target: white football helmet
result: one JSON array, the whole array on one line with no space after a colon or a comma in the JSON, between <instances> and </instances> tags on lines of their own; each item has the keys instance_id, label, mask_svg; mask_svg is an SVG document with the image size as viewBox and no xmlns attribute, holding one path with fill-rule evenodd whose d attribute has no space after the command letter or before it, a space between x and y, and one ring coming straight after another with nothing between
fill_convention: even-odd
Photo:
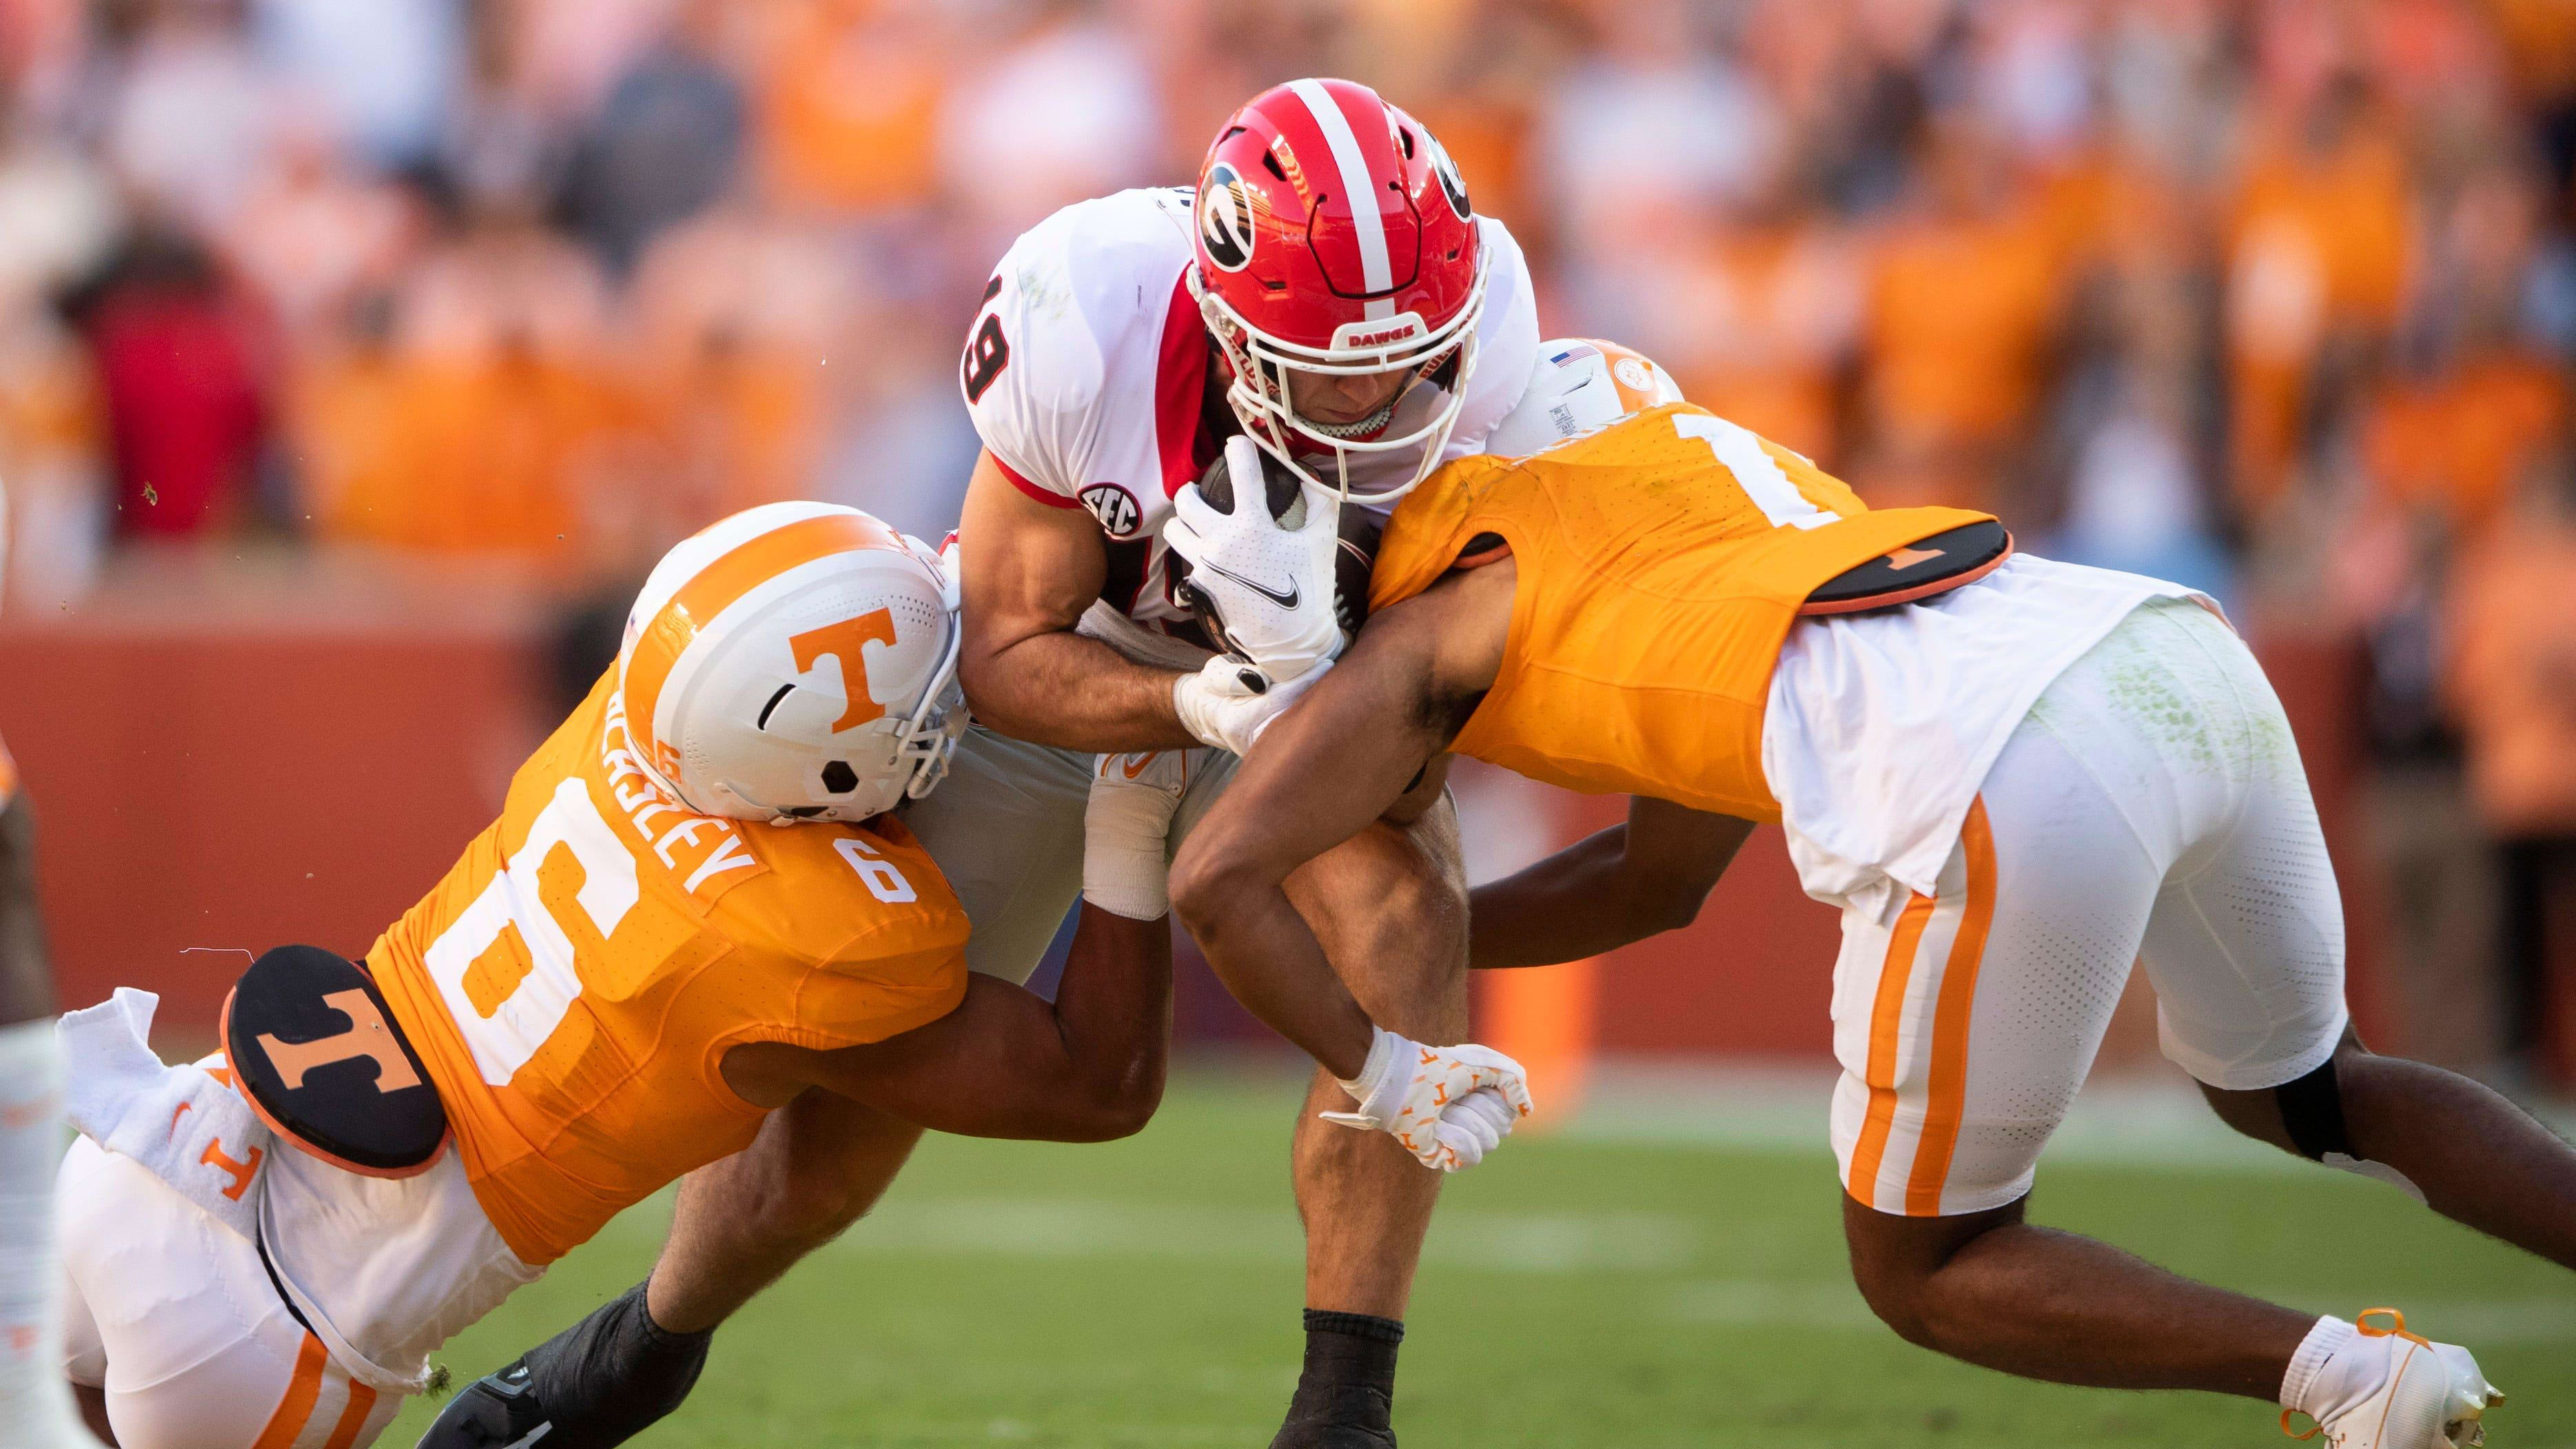
<instances>
[{"instance_id":1,"label":"white football helmet","mask_svg":"<svg viewBox=\"0 0 2576 1449\"><path fill-rule=\"evenodd\" d=\"M1540 359L1519 402L1489 434L1483 451L1497 456L1522 457L1651 407L1685 401L1678 386L1664 369L1638 352L1604 340L1556 339L1539 345Z\"/></svg>"},{"instance_id":2,"label":"white football helmet","mask_svg":"<svg viewBox=\"0 0 2576 1449\"><path fill-rule=\"evenodd\" d=\"M617 669L627 728L640 762L671 795L699 814L758 820L864 820L926 793L942 779L967 718L955 676L961 643L958 588L932 549L856 509L819 503L787 502L761 506L725 518L674 547L654 569L630 613Z\"/></svg>"}]
</instances>

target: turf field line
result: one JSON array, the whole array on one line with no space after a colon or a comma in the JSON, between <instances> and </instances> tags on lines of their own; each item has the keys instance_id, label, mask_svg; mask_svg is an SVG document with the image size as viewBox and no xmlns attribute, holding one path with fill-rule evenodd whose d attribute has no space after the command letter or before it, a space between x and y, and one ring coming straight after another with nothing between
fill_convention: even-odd
<instances>
[{"instance_id":1,"label":"turf field line","mask_svg":"<svg viewBox=\"0 0 2576 1449\"><path fill-rule=\"evenodd\" d=\"M1883 1326L1851 1285L1743 1280L1703 1280L1678 1286L1666 1300L1667 1315L1678 1321L1701 1324L1879 1330ZM2477 1347L2512 1344L2550 1344L2576 1341L2576 1302L2560 1299L2414 1300L2403 1300L2410 1326L2443 1339ZM2305 1290L2252 1289L2257 1296L2310 1311L2349 1314L2364 1302L2382 1301L2368 1292Z\"/></svg>"},{"instance_id":2,"label":"turf field line","mask_svg":"<svg viewBox=\"0 0 2576 1449\"><path fill-rule=\"evenodd\" d=\"M1068 1444L1127 1446L1166 1445L1240 1445L1257 1443L1276 1429L1275 1424L1249 1419L1229 1424L1147 1424L1084 1423L1076 1435L1058 1425L1011 1419L980 1421L929 1421L905 1420L900 1430L883 1441L893 1444Z\"/></svg>"},{"instance_id":3,"label":"turf field line","mask_svg":"<svg viewBox=\"0 0 2576 1449\"><path fill-rule=\"evenodd\" d=\"M825 1250L836 1255L951 1255L1025 1259L1159 1259L1293 1265L1304 1262L1303 1238L1290 1205L1259 1209L1072 1197L945 1196L891 1199ZM1641 1212L1505 1213L1452 1210L1438 1214L1425 1250L1425 1262L1448 1268L1522 1274L1569 1274L1608 1271L1665 1271L1686 1266L1697 1257L1703 1236L1700 1225L1674 1215ZM610 1232L658 1242L668 1219L657 1213L636 1213L617 1219Z\"/></svg>"},{"instance_id":4,"label":"turf field line","mask_svg":"<svg viewBox=\"0 0 2576 1449\"><path fill-rule=\"evenodd\" d=\"M1828 1115L1837 1070L1829 1063L1711 1063L1653 1058L1610 1058L1598 1066L1588 1086L1580 1115L1557 1132L1564 1141L1735 1150L1748 1148L1820 1154L1828 1150ZM2064 1164L2137 1166L2290 1176L2316 1172L2314 1165L2239 1135L2219 1122L2190 1081L2175 1070L2098 1077L2087 1084L2049 1143L2044 1161ZM2576 1112L2565 1103L2525 1104L2563 1136L2576 1135Z\"/></svg>"}]
</instances>

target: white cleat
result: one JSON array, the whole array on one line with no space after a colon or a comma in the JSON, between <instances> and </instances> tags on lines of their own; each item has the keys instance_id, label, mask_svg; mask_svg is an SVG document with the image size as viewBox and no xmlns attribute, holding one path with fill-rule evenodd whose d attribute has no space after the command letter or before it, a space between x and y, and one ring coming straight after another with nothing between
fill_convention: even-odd
<instances>
[{"instance_id":1,"label":"white cleat","mask_svg":"<svg viewBox=\"0 0 2576 1449\"><path fill-rule=\"evenodd\" d=\"M2406 1330L2402 1313L2392 1308L2372 1308L2355 1318L2355 1327L2362 1336L2392 1338L2388 1371L2378 1391L2294 1439L2311 1439L2322 1431L2325 1443L2335 1449L2468 1449L2484 1443L2483 1413L2504 1403L2506 1397L2487 1382L2470 1352L2461 1346L2435 1343ZM2388 1326L2375 1326L2372 1319L2385 1314ZM2288 1433L2291 1414L2284 1412L2283 1429Z\"/></svg>"}]
</instances>

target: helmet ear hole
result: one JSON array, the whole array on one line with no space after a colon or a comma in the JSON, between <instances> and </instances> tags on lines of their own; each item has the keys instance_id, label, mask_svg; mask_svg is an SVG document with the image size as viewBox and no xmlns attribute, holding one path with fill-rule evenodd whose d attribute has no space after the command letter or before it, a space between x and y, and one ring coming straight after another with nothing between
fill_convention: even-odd
<instances>
[{"instance_id":1,"label":"helmet ear hole","mask_svg":"<svg viewBox=\"0 0 2576 1449\"><path fill-rule=\"evenodd\" d=\"M825 764L821 772L821 781L827 791L833 794L846 794L855 789L858 783L856 772L846 761L834 760Z\"/></svg>"}]
</instances>

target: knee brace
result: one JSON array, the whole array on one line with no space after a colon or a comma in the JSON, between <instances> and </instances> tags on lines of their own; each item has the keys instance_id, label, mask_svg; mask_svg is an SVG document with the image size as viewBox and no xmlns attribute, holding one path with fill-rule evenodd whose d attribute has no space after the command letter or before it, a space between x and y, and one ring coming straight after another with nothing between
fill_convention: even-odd
<instances>
[{"instance_id":1,"label":"knee brace","mask_svg":"<svg viewBox=\"0 0 2576 1449\"><path fill-rule=\"evenodd\" d=\"M2331 1056L2321 1065L2306 1075L2274 1088L2275 1097L2288 1135L2299 1154L2322 1163L2330 1153L2352 1158L2340 1096L2335 1058Z\"/></svg>"}]
</instances>

